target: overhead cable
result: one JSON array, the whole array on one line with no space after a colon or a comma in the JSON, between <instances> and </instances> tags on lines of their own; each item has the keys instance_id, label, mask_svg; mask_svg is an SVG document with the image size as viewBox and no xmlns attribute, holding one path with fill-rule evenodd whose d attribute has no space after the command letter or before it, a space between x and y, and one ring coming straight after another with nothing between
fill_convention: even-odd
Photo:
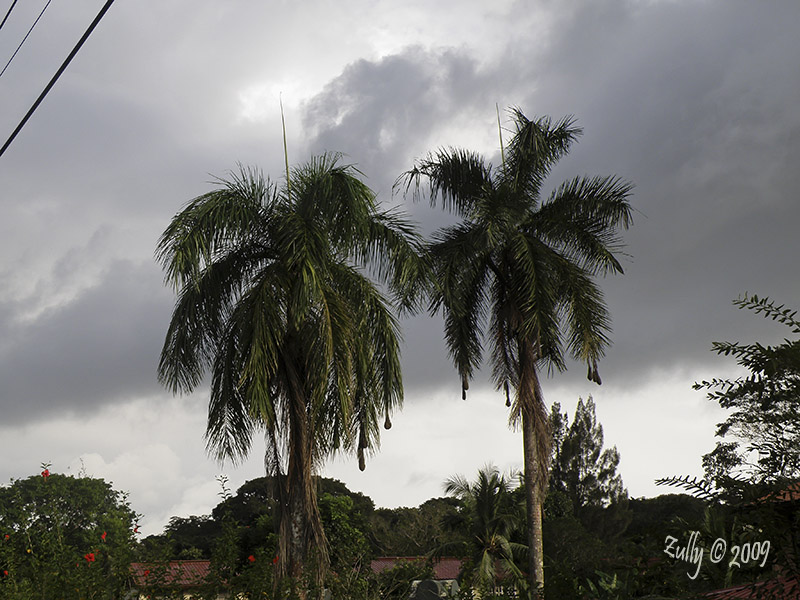
<instances>
[{"instance_id":1,"label":"overhead cable","mask_svg":"<svg viewBox=\"0 0 800 600\"><path fill-rule=\"evenodd\" d=\"M0 149L0 155L1 157L35 111L66 68L113 3L115 0L107 0L107 1L81 38L50 81L6 142Z\"/></svg>"},{"instance_id":2,"label":"overhead cable","mask_svg":"<svg viewBox=\"0 0 800 600\"><path fill-rule=\"evenodd\" d=\"M29 36L50 4L52 0L48 0L44 7L14 52L0 73L0 78L2 76Z\"/></svg>"},{"instance_id":3,"label":"overhead cable","mask_svg":"<svg viewBox=\"0 0 800 600\"><path fill-rule=\"evenodd\" d=\"M3 19L2 23L0 23L0 28L1 30L4 24L5 24L11 13L17 1L18 0L13 0L13 1L4 18Z\"/></svg>"}]
</instances>

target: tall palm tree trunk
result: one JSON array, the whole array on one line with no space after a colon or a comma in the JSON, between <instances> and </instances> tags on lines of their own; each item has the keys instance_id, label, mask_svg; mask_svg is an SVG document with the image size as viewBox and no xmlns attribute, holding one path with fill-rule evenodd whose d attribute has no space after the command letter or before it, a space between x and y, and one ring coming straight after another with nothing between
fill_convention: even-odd
<instances>
[{"instance_id":1,"label":"tall palm tree trunk","mask_svg":"<svg viewBox=\"0 0 800 600\"><path fill-rule=\"evenodd\" d=\"M542 503L546 489L548 476L551 440L546 410L536 368L537 345L523 340L520 345L520 375L518 397L523 435L523 456L525 493L527 514L528 562L528 579L531 591L531 598L541 598L541 589L544 584L542 519Z\"/></svg>"},{"instance_id":2,"label":"tall palm tree trunk","mask_svg":"<svg viewBox=\"0 0 800 600\"><path fill-rule=\"evenodd\" d=\"M527 516L528 560L528 580L530 585L532 598L539 598L539 588L544 584L542 523L541 500L542 492L537 484L539 465L535 428L535 421L534 410L524 409L522 416L523 446L524 458L524 479Z\"/></svg>"},{"instance_id":3,"label":"tall palm tree trunk","mask_svg":"<svg viewBox=\"0 0 800 600\"><path fill-rule=\"evenodd\" d=\"M328 562L327 545L316 499L316 484L313 477L314 471L313 445L314 441L307 396L301 382L300 373L292 366L288 371L292 384L292 396L288 412L288 462L286 475L281 493L279 528L280 549L284 556L279 556L279 573L291 577L299 583L310 558L314 560L314 575L317 584L321 584ZM305 596L304 590L300 589L301 598ZM313 549L312 556L308 554L307 549Z\"/></svg>"},{"instance_id":4,"label":"tall palm tree trunk","mask_svg":"<svg viewBox=\"0 0 800 600\"><path fill-rule=\"evenodd\" d=\"M306 583L304 577L309 566L313 568L312 574L317 585L321 584L328 562L326 541L316 500L316 486L313 476L312 461L311 434L302 402L294 402L290 414L289 453L288 466L286 476L282 478L282 500L278 526L279 542L279 574L291 577L297 593L302 600L307 597Z\"/></svg>"}]
</instances>

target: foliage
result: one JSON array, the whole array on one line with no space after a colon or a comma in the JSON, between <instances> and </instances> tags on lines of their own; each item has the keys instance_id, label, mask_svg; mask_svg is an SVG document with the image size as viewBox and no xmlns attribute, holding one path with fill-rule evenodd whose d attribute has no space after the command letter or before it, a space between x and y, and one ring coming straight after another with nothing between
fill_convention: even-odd
<instances>
[{"instance_id":1,"label":"foliage","mask_svg":"<svg viewBox=\"0 0 800 600\"><path fill-rule=\"evenodd\" d=\"M412 581L429 579L435 576L431 560L416 561L400 561L393 567L382 571L376 575L374 589L380 598L386 600L404 600L408 598Z\"/></svg>"},{"instance_id":2,"label":"foliage","mask_svg":"<svg viewBox=\"0 0 800 600\"><path fill-rule=\"evenodd\" d=\"M551 489L565 494L572 504L573 513L587 525L599 511L610 506L618 506L627 500L627 492L624 488L621 477L617 472L620 457L616 447L603 450L603 426L597 423L593 398L589 396L586 402L579 398L571 425L567 413L561 414L558 402L553 405L550 417L551 428L553 432L553 455L550 482Z\"/></svg>"},{"instance_id":3,"label":"foliage","mask_svg":"<svg viewBox=\"0 0 800 600\"><path fill-rule=\"evenodd\" d=\"M718 354L735 358L738 365L746 369L749 375L732 380L718 378L694 384L694 389L709 389L708 398L733 411L724 422L718 425L717 437L734 437L734 442L719 442L715 450L703 457L707 479L723 483L724 478L743 473L750 481L773 482L800 477L800 340L785 340L780 345L768 346L758 343L744 344L715 341L711 349ZM747 309L785 325L796 335L800 333L800 322L795 319L796 313L765 298L745 295L733 302L739 309ZM754 453L757 457L754 461L750 458Z\"/></svg>"},{"instance_id":4,"label":"foliage","mask_svg":"<svg viewBox=\"0 0 800 600\"><path fill-rule=\"evenodd\" d=\"M0 488L0 597L10 600L48 599L56 597L67 599L116 597L124 589L133 552L136 515L131 511L125 495L112 489L110 485L101 479L82 477L78 478L50 472L49 465L43 465L42 474L12 481L10 485Z\"/></svg>"},{"instance_id":5,"label":"foliage","mask_svg":"<svg viewBox=\"0 0 800 600\"><path fill-rule=\"evenodd\" d=\"M462 507L458 514L448 522L450 527L459 529L467 535L464 542L446 544L437 549L434 554L438 556L452 555L466 559L465 576L468 583L483 595L504 584L526 585L518 560L527 556L527 547L512 540L512 534L522 523L522 507L514 503L511 493L512 483L494 467L489 465L479 470L477 478L474 482L467 481L463 476L457 475L445 481L445 492L461 500Z\"/></svg>"},{"instance_id":6,"label":"foliage","mask_svg":"<svg viewBox=\"0 0 800 600\"><path fill-rule=\"evenodd\" d=\"M331 566L335 568L350 568L368 556L369 548L365 534L362 528L365 521L355 512L352 499L347 496L335 496L324 492L320 497L320 505L327 536L332 547L337 548L336 557L332 561Z\"/></svg>"},{"instance_id":7,"label":"foliage","mask_svg":"<svg viewBox=\"0 0 800 600\"><path fill-rule=\"evenodd\" d=\"M267 442L266 464L277 503L282 574L299 576L309 556L314 553L319 582L327 560L312 476L323 460L336 452L354 452L363 470L366 453L377 446L381 415L390 428L389 416L402 402L398 325L393 309L411 309L429 274L419 255L421 243L410 224L396 213L378 210L375 197L352 166L340 164L341 155L325 154L290 172L281 187L256 172L244 169L227 180L219 180L219 188L192 200L172 221L159 240L158 255L178 296L159 363L159 379L174 392L191 392L209 370L212 376L207 433L208 446L219 458L239 459L248 454L254 433L264 431ZM393 295L390 301L364 272L365 267Z\"/></svg>"},{"instance_id":8,"label":"foliage","mask_svg":"<svg viewBox=\"0 0 800 600\"><path fill-rule=\"evenodd\" d=\"M683 595L690 586L696 592L699 586L687 578L685 567L669 561L664 554L665 535L682 538L701 527L706 503L686 495L663 495L656 498L629 499L627 506L630 523L618 536L604 536L600 534L614 525L617 517L613 511L601 511L594 516L595 522L585 525L571 513L571 503L551 499L561 493L550 490L545 507L545 565L549 576L544 590L546 599L575 598L621 598L692 597ZM706 585L706 589L714 589L714 585Z\"/></svg>"},{"instance_id":9,"label":"foliage","mask_svg":"<svg viewBox=\"0 0 800 600\"><path fill-rule=\"evenodd\" d=\"M752 537L754 530L773 543L772 560L794 576L800 576L796 558L800 553L800 514L797 491L800 478L800 340L784 340L781 344L774 345L715 342L711 348L717 353L735 358L738 365L746 369L748 374L733 380L714 379L695 384L695 389L709 389L708 398L733 411L717 428L717 436L734 438L732 442L719 442L715 450L703 457L707 481L715 487L721 500L730 506L731 517L741 522L737 532L742 538ZM746 294L733 302L739 309L747 309L788 327L794 335L800 334L800 322L796 318L797 313L766 298Z\"/></svg>"},{"instance_id":10,"label":"foliage","mask_svg":"<svg viewBox=\"0 0 800 600\"><path fill-rule=\"evenodd\" d=\"M221 502L212 510L211 516L214 521L221 522L225 515L228 515L237 522L246 526L251 525L263 515L274 511L275 502L270 491L272 479L267 477L260 477L245 482L238 489L235 495L226 494Z\"/></svg>"},{"instance_id":11,"label":"foliage","mask_svg":"<svg viewBox=\"0 0 800 600\"><path fill-rule=\"evenodd\" d=\"M375 507L373 500L368 496L360 492L351 491L344 483L336 479L324 477L317 478L320 494L328 494L332 496L347 496L352 502L354 514L359 518L359 527L363 530L368 526L362 521L369 518L373 514Z\"/></svg>"},{"instance_id":12,"label":"foliage","mask_svg":"<svg viewBox=\"0 0 800 600\"><path fill-rule=\"evenodd\" d=\"M559 516L549 516L546 511L543 527L544 531L544 540L545 568L548 575L544 588L544 596L546 600L577 597L581 583L594 576L595 571L600 568L602 559L607 556L606 547L595 534L588 531L579 520L571 514L563 514Z\"/></svg>"},{"instance_id":13,"label":"foliage","mask_svg":"<svg viewBox=\"0 0 800 600\"><path fill-rule=\"evenodd\" d=\"M442 545L456 543L464 540L466 536L461 531L444 525L456 517L460 504L456 498L431 498L417 507L402 507L393 509L377 508L370 519L369 529L372 551L377 556L420 556L429 554Z\"/></svg>"},{"instance_id":14,"label":"foliage","mask_svg":"<svg viewBox=\"0 0 800 600\"><path fill-rule=\"evenodd\" d=\"M207 516L172 517L165 529L166 536L172 542L174 555L179 559L191 559L210 558L213 549L211 541L220 535L219 523Z\"/></svg>"},{"instance_id":15,"label":"foliage","mask_svg":"<svg viewBox=\"0 0 800 600\"><path fill-rule=\"evenodd\" d=\"M598 573L609 568L608 560L617 555L617 548L613 544L623 533L629 516L625 508L627 497L620 476L615 472L620 458L616 448L604 451L602 426L596 422L594 401L590 398L585 402L579 398L572 424L557 402L551 409L550 426L553 433L552 464L548 493L544 504L545 566L549 574L544 598L578 597L592 589L596 595L606 583Z\"/></svg>"},{"instance_id":16,"label":"foliage","mask_svg":"<svg viewBox=\"0 0 800 600\"><path fill-rule=\"evenodd\" d=\"M708 502L705 518L699 529L709 545L716 536L724 539L731 545L768 541L770 545L769 561L779 572L797 578L800 574L796 559L800 550L800 512L798 504L797 485L800 474L800 340L786 340L776 345L713 342L712 350L718 354L733 357L739 366L747 371L746 375L733 379L716 378L695 383L694 389L708 389L708 398L733 411L717 428L717 436L734 440L718 442L716 449L702 458L706 478L673 477L661 479L657 483L682 487ZM733 302L739 309L747 309L789 327L794 335L800 334L800 321L796 320L796 312L765 298L746 294ZM720 585L730 585L738 580L753 581L771 575L761 564L746 564L733 570L724 564L709 568L704 576ZM772 594L770 586L758 586L760 596Z\"/></svg>"},{"instance_id":17,"label":"foliage","mask_svg":"<svg viewBox=\"0 0 800 600\"><path fill-rule=\"evenodd\" d=\"M274 524L275 502L269 492L270 478L262 477L245 482L233 495L227 488L227 481L222 479L221 500L208 516L171 519L161 540L168 543L159 543L155 535L148 539L152 548L161 549L163 554L152 552L146 557L154 574L160 564L163 572L170 560L180 559L180 542L188 543L196 531L184 538L183 526L176 528L174 524L199 523L207 525L210 537L203 544L211 549L212 571L207 586L209 594L231 590L241 593L253 593L257 589L269 594L277 594L274 589L290 590L294 582L288 579L281 582L276 580L275 573L280 557ZM331 561L325 585L335 593L335 597L361 597L374 583L370 577L369 517L374 509L373 501L363 494L351 491L337 479L315 478L318 489L321 520L329 544ZM168 586L148 590L160 594L169 591ZM311 590L317 583L308 580L304 585Z\"/></svg>"},{"instance_id":18,"label":"foliage","mask_svg":"<svg viewBox=\"0 0 800 600\"><path fill-rule=\"evenodd\" d=\"M493 383L505 393L512 423L522 423L530 553L529 575L533 586L543 581L540 522L550 452L546 410L537 375L541 368L564 370L566 353L588 364L590 380L600 383L597 364L608 344L609 316L594 275L623 272L617 256L621 246L617 231L631 224L630 185L615 177L577 177L559 186L545 199L543 185L553 166L564 156L581 132L570 117L554 123L548 117L530 121L517 109L511 112L515 130L498 167L491 166L481 155L458 149L442 149L422 160L398 181L419 196L421 179L428 183L430 201L455 214L462 221L435 233L430 249L437 284L432 293L430 311L444 313L446 343L462 382L462 398L482 360L484 346L489 349Z\"/></svg>"},{"instance_id":19,"label":"foliage","mask_svg":"<svg viewBox=\"0 0 800 600\"><path fill-rule=\"evenodd\" d=\"M679 518L693 528L704 518L706 503L701 500L690 495L682 494L665 494L652 498L633 498L629 500L628 507L631 513L631 519L626 530L626 537L635 543L651 545L654 549L660 546L663 551L664 526L675 518Z\"/></svg>"},{"instance_id":20,"label":"foliage","mask_svg":"<svg viewBox=\"0 0 800 600\"><path fill-rule=\"evenodd\" d=\"M549 580L545 592L546 598L579 597L580 589L619 593L619 597L637 597L643 593L668 592L681 588L663 565L645 566L643 559L658 557L663 547L663 523L672 513L688 516L696 507L691 498L674 496L630 501L634 516L628 541L634 543L622 557L573 517L571 501L550 499L563 494L552 489L545 507L546 557ZM214 598L219 591L251 598L297 598L301 590L314 590L313 580L277 580L275 570L280 560L274 535L268 527L258 531L258 522L270 521L274 502L268 497L266 477L243 484L234 495L229 492L223 480L222 498L210 517L173 518L167 528L173 536L187 523L217 525L208 542L212 548L213 570L205 586L196 590L198 597ZM348 490L340 481L319 478L318 485L323 522L330 541L333 570L325 584L335 598L406 598L411 580L432 578L432 561L403 561L394 568L374 575L369 567L370 551L369 537L376 537L382 545L382 534L373 529L376 515L384 511L404 516L409 509L375 509L369 497ZM482 484L453 477L453 489L485 490L476 494L430 500L415 509L415 525L406 529L419 535L455 535L467 557L465 574L460 582L465 597L483 586L485 597L513 597L513 585L501 590L478 582L480 562L470 556L468 540L487 523L511 523L507 537L512 547L521 540L518 526L522 519L522 489L510 489L512 480L487 469ZM111 555L112 538L109 527L105 544L95 554L95 561L74 573L85 578L72 580L84 598L105 596L110 583L102 566ZM180 592L168 584L167 567L176 556L168 553L138 559L148 561L150 585L139 590L157 597L179 598ZM0 577L1 597L15 599L49 598L47 588L37 597L32 582L11 584L10 576ZM25 482L40 486L55 482L54 490L72 479L50 474L37 476ZM20 558L17 552L10 556L12 535L0 548L0 556L7 566ZM651 532L658 539L644 551L644 532ZM119 563L124 574L130 554ZM502 493L499 479L504 479L509 490ZM90 530L97 525L91 519L83 522ZM442 518L457 529L451 533ZM69 493L72 498L82 498L81 493ZM169 545L153 546L165 552ZM491 510L479 509L479 501ZM107 484L96 489L107 490Z\"/></svg>"}]
</instances>

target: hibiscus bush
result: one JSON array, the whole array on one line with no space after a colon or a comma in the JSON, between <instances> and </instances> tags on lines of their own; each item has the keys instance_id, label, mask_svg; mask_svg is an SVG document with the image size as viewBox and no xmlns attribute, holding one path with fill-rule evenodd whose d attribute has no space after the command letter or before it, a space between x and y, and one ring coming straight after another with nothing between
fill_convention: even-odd
<instances>
[{"instance_id":1,"label":"hibiscus bush","mask_svg":"<svg viewBox=\"0 0 800 600\"><path fill-rule=\"evenodd\" d=\"M50 472L49 465L43 465L42 473L24 479L12 480L9 486L0 487L0 598L11 600L22 600L59 598L65 600L118 598L125 589L133 553L137 516L130 508L125 495L112 489L104 480L87 477L74 477Z\"/></svg>"}]
</instances>

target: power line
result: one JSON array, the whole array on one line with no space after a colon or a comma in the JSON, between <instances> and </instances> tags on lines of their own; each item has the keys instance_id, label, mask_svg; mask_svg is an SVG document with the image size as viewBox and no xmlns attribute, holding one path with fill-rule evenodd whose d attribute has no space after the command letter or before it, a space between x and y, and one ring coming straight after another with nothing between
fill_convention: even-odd
<instances>
[{"instance_id":1,"label":"power line","mask_svg":"<svg viewBox=\"0 0 800 600\"><path fill-rule=\"evenodd\" d=\"M113 3L115 0L107 0L107 1L63 63L14 131L5 143L0 150L1 157L35 111L66 68Z\"/></svg>"},{"instance_id":2,"label":"power line","mask_svg":"<svg viewBox=\"0 0 800 600\"><path fill-rule=\"evenodd\" d=\"M11 13L17 1L18 0L13 0L13 1L5 16L3 20L0 24L0 28L1 30L4 24L5 24Z\"/></svg>"},{"instance_id":3,"label":"power line","mask_svg":"<svg viewBox=\"0 0 800 600\"><path fill-rule=\"evenodd\" d=\"M14 52L0 73L0 78L2 76L17 54L24 43L39 21L50 4L52 0L48 0L44 7Z\"/></svg>"}]
</instances>

